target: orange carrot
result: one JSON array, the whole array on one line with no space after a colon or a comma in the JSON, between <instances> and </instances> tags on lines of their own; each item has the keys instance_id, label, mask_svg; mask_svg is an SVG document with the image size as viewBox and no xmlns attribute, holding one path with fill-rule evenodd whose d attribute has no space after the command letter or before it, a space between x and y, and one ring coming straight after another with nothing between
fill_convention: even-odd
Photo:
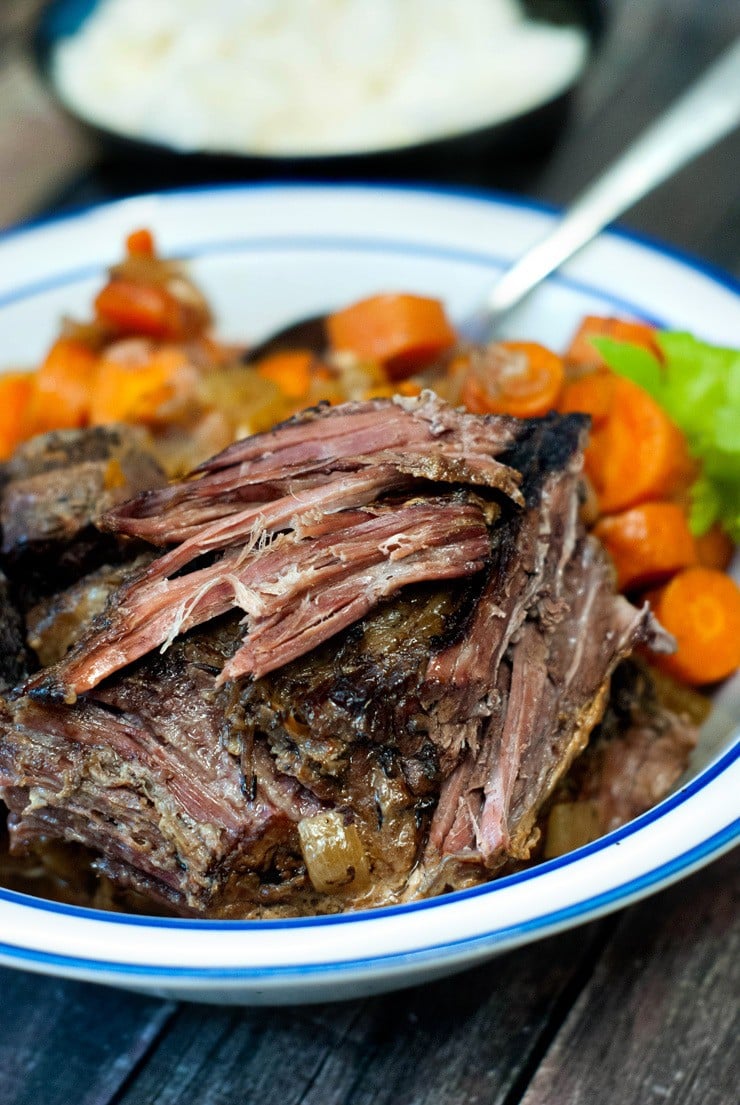
<instances>
[{"instance_id":1,"label":"orange carrot","mask_svg":"<svg viewBox=\"0 0 740 1105\"><path fill-rule=\"evenodd\" d=\"M174 403L187 401L194 393L196 381L194 373L181 350L170 347L155 351L146 362L139 364L126 363L109 358L102 358L93 383L90 400L90 422L95 425L120 421L131 422L152 422L172 420L164 409Z\"/></svg>"},{"instance_id":2,"label":"orange carrot","mask_svg":"<svg viewBox=\"0 0 740 1105\"><path fill-rule=\"evenodd\" d=\"M7 373L0 376L0 460L6 460L11 456L17 446L33 434L35 430L29 416L33 390L33 373Z\"/></svg>"},{"instance_id":3,"label":"orange carrot","mask_svg":"<svg viewBox=\"0 0 740 1105\"><path fill-rule=\"evenodd\" d=\"M127 253L131 256L142 256L152 258L156 256L156 250L153 236L151 231L146 228L141 228L134 231L127 236L125 244Z\"/></svg>"},{"instance_id":4,"label":"orange carrot","mask_svg":"<svg viewBox=\"0 0 740 1105\"><path fill-rule=\"evenodd\" d=\"M397 392L396 386L390 383L381 384L368 388L362 395L362 400L370 400L377 399L392 398Z\"/></svg>"},{"instance_id":5,"label":"orange carrot","mask_svg":"<svg viewBox=\"0 0 740 1105\"><path fill-rule=\"evenodd\" d=\"M113 278L101 291L95 299L95 308L97 317L121 333L146 336L164 340L178 340L189 335L187 312L178 299L162 286L141 284L127 279Z\"/></svg>"},{"instance_id":6,"label":"orange carrot","mask_svg":"<svg viewBox=\"0 0 740 1105\"><path fill-rule=\"evenodd\" d=\"M53 429L77 428L85 425L89 411L90 391L98 360L97 354L85 343L76 339L61 337L53 344L34 379L34 391L32 403L34 432L46 432Z\"/></svg>"},{"instance_id":7,"label":"orange carrot","mask_svg":"<svg viewBox=\"0 0 740 1105\"><path fill-rule=\"evenodd\" d=\"M392 381L400 380L427 366L441 353L455 344L456 336L446 316L442 303L435 299L408 294L384 294L363 300L332 314L327 321L327 330L331 347L337 352L352 353L361 359L382 364Z\"/></svg>"},{"instance_id":8,"label":"orange carrot","mask_svg":"<svg viewBox=\"0 0 740 1105\"><path fill-rule=\"evenodd\" d=\"M685 514L678 505L668 502L648 502L619 514L603 517L592 531L609 552L616 569L619 590L629 590L653 585L666 579L682 569L696 564L696 551L693 537L689 529Z\"/></svg>"},{"instance_id":9,"label":"orange carrot","mask_svg":"<svg viewBox=\"0 0 740 1105\"><path fill-rule=\"evenodd\" d=\"M701 567L693 567L679 573L663 588L649 596L658 620L676 638L678 650L674 655L654 657L654 662L664 671L681 681L694 685L716 682L732 674L740 665L740 590L735 582L722 572Z\"/></svg>"},{"instance_id":10,"label":"orange carrot","mask_svg":"<svg viewBox=\"0 0 740 1105\"><path fill-rule=\"evenodd\" d=\"M392 383L380 384L370 388L363 394L363 399L369 400L379 398L391 398L396 395L408 397L417 397L422 392L422 386L415 381L409 380L405 380L394 384Z\"/></svg>"},{"instance_id":11,"label":"orange carrot","mask_svg":"<svg viewBox=\"0 0 740 1105\"><path fill-rule=\"evenodd\" d=\"M735 545L731 539L717 523L704 534L695 538L698 562L702 567L716 569L720 571L726 570L733 558Z\"/></svg>"},{"instance_id":12,"label":"orange carrot","mask_svg":"<svg viewBox=\"0 0 740 1105\"><path fill-rule=\"evenodd\" d=\"M272 354L258 363L257 370L260 376L275 383L286 397L292 399L301 399L307 395L311 382L314 355L309 350L295 350Z\"/></svg>"},{"instance_id":13,"label":"orange carrot","mask_svg":"<svg viewBox=\"0 0 740 1105\"><path fill-rule=\"evenodd\" d=\"M495 348L473 365L462 386L461 401L473 413L483 414L487 413L506 414L521 418L540 417L555 407L564 381L563 363L557 355L536 342L500 342L497 349L505 352L503 357L497 356Z\"/></svg>"},{"instance_id":14,"label":"orange carrot","mask_svg":"<svg viewBox=\"0 0 740 1105\"><path fill-rule=\"evenodd\" d=\"M614 387L617 378L611 371L594 371L566 383L559 398L558 409L562 414L580 412L590 414L593 430L601 428L606 422L614 400Z\"/></svg>"},{"instance_id":15,"label":"orange carrot","mask_svg":"<svg viewBox=\"0 0 740 1105\"><path fill-rule=\"evenodd\" d=\"M669 497L693 478L694 465L689 456L683 435L653 399L641 388L625 378L617 377L614 383L612 404L604 425L593 433L591 443L586 451L586 470L596 490L601 512L607 514L619 512L641 502Z\"/></svg>"},{"instance_id":16,"label":"orange carrot","mask_svg":"<svg viewBox=\"0 0 740 1105\"><path fill-rule=\"evenodd\" d=\"M633 322L618 319L593 316L587 316L583 320L573 337L565 355L565 360L571 367L585 369L603 366L604 362L602 357L590 340L595 337L608 337L614 340L640 345L661 360L662 354L654 336L654 328L645 323Z\"/></svg>"}]
</instances>

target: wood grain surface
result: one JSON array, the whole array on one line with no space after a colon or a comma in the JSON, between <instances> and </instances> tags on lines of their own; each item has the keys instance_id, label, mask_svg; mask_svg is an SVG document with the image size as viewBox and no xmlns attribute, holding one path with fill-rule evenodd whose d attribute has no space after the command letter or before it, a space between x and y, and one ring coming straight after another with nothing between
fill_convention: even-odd
<instances>
[{"instance_id":1,"label":"wood grain surface","mask_svg":"<svg viewBox=\"0 0 740 1105\"><path fill-rule=\"evenodd\" d=\"M730 1105L739 1099L738 1048L740 1037L740 856L737 851L705 872L624 914L592 976L565 1021L522 1099L522 1105L588 1105L599 1101L717 1105Z\"/></svg>"},{"instance_id":2,"label":"wood grain surface","mask_svg":"<svg viewBox=\"0 0 740 1105\"><path fill-rule=\"evenodd\" d=\"M736 853L621 914L510 953L452 979L384 997L341 1005L253 1011L182 1005L21 972L0 970L0 1105L294 1105L520 1105L734 1105L739 1099L738 1059L740 974L740 857ZM440 164L431 176L438 181L511 188L559 204L567 201L740 32L739 0L613 0L604 3L607 31L561 140L549 157L534 153L506 163ZM123 164L83 137L52 105L27 60L28 26L41 0L0 0L0 224L34 215L43 207L82 203L177 182L177 173ZM735 134L636 207L624 222L740 274L740 139Z\"/></svg>"},{"instance_id":3,"label":"wood grain surface","mask_svg":"<svg viewBox=\"0 0 740 1105\"><path fill-rule=\"evenodd\" d=\"M38 80L29 53L30 29L41 5L40 0L0 0L0 228L27 217L53 201L56 194L93 163L96 152L80 131L53 102Z\"/></svg>"}]
</instances>

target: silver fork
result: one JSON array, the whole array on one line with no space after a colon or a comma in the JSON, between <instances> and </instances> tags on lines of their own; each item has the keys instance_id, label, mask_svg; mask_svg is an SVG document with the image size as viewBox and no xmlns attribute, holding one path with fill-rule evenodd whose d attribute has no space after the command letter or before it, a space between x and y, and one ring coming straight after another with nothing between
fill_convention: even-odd
<instances>
[{"instance_id":1,"label":"silver fork","mask_svg":"<svg viewBox=\"0 0 740 1105\"><path fill-rule=\"evenodd\" d=\"M501 319L526 298L543 280L588 243L601 230L682 167L730 133L740 122L740 37L690 88L581 193L548 234L513 264L495 284L478 309L456 325L462 337L481 343L492 338ZM323 314L294 322L248 350L241 360L251 364L271 353L297 347L322 350L326 343Z\"/></svg>"},{"instance_id":2,"label":"silver fork","mask_svg":"<svg viewBox=\"0 0 740 1105\"><path fill-rule=\"evenodd\" d=\"M734 130L740 122L740 41L740 37L681 97L639 136L636 141L585 189L551 230L510 267L496 283L478 310L460 325L460 330L472 340L481 341L491 337L499 321L524 299L549 275L575 254L606 226L678 170Z\"/></svg>"}]
</instances>

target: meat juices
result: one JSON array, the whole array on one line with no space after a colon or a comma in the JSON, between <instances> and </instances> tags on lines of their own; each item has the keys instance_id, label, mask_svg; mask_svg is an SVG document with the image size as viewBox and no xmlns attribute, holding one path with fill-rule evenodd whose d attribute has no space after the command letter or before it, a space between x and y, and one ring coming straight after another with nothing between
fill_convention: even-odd
<instances>
[{"instance_id":1,"label":"meat juices","mask_svg":"<svg viewBox=\"0 0 740 1105\"><path fill-rule=\"evenodd\" d=\"M584 418L553 415L529 422L461 414L427 393L417 400L382 400L313 411L225 451L190 478L113 510L103 523L107 531L147 539L169 550L131 571L59 664L43 670L3 706L0 776L16 850L48 837L82 843L99 853L99 870L182 913L228 916L277 916L381 905L482 881L512 861L525 860L538 840L538 812L602 715L613 669L639 642L670 648L652 618L615 593L610 569L599 546L585 534L578 518ZM331 890L312 884L303 831L328 817L354 841L356 861Z\"/></svg>"}]
</instances>

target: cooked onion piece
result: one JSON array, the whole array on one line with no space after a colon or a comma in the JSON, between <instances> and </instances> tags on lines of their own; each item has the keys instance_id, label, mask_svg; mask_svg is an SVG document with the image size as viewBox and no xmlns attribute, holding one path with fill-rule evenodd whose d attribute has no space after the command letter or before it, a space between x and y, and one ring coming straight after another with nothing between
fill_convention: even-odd
<instances>
[{"instance_id":1,"label":"cooked onion piece","mask_svg":"<svg viewBox=\"0 0 740 1105\"><path fill-rule=\"evenodd\" d=\"M336 893L350 886L355 892L363 889L369 879L368 861L356 827L352 824L345 824L341 814L335 811L331 811L302 819L298 826L301 848L311 882L316 890L322 893Z\"/></svg>"},{"instance_id":2,"label":"cooked onion piece","mask_svg":"<svg viewBox=\"0 0 740 1105\"><path fill-rule=\"evenodd\" d=\"M596 839L603 833L596 804L590 800L570 803L558 803L553 806L548 816L544 849L544 857L548 859L563 855Z\"/></svg>"}]
</instances>

